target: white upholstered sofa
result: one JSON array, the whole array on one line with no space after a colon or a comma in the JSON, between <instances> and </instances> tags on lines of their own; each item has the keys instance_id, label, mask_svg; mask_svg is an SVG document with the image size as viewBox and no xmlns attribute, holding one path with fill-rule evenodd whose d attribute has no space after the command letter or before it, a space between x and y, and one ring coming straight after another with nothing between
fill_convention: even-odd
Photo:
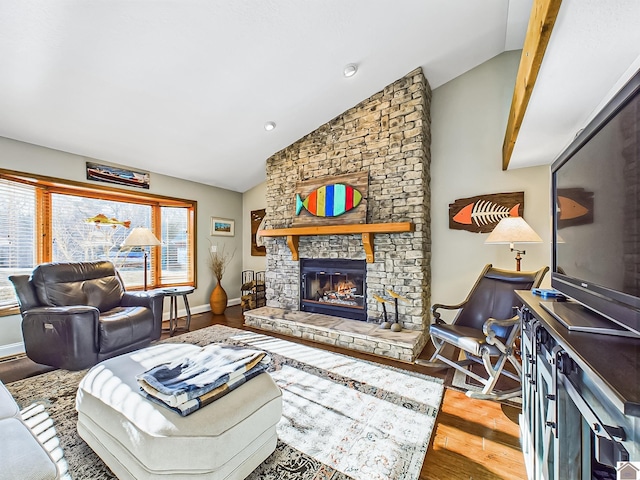
<instances>
[{"instance_id":1,"label":"white upholstered sofa","mask_svg":"<svg viewBox=\"0 0 640 480\"><path fill-rule=\"evenodd\" d=\"M56 463L33 432L22 419L19 407L4 385L0 381L0 479L16 479L21 478L33 480L40 480L59 479L60 477Z\"/></svg>"}]
</instances>

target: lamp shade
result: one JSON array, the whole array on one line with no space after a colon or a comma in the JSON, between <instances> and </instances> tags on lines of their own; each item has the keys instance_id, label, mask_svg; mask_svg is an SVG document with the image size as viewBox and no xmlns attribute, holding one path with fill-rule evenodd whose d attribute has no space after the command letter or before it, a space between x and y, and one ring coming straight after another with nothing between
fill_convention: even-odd
<instances>
[{"instance_id":1,"label":"lamp shade","mask_svg":"<svg viewBox=\"0 0 640 480\"><path fill-rule=\"evenodd\" d=\"M162 244L148 227L135 227L130 233L120 247L136 247L157 246ZM143 283L144 292L147 290L147 273L148 255L146 249L144 249L144 260Z\"/></svg>"},{"instance_id":2,"label":"lamp shade","mask_svg":"<svg viewBox=\"0 0 640 480\"><path fill-rule=\"evenodd\" d=\"M121 246L137 247L148 246L156 246L161 245L161 243L149 228L143 227L135 227L130 233L123 242Z\"/></svg>"},{"instance_id":3,"label":"lamp shade","mask_svg":"<svg viewBox=\"0 0 640 480\"><path fill-rule=\"evenodd\" d=\"M500 221L484 242L488 244L500 244L504 243L508 244L519 243L538 243L543 242L541 238L527 223L522 217L507 217L500 220Z\"/></svg>"}]
</instances>

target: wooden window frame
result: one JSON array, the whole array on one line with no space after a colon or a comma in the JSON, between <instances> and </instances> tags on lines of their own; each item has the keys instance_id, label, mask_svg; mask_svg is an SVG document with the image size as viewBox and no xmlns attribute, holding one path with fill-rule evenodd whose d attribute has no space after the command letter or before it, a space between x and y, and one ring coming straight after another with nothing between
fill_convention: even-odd
<instances>
[{"instance_id":1,"label":"wooden window frame","mask_svg":"<svg viewBox=\"0 0 640 480\"><path fill-rule=\"evenodd\" d=\"M35 264L52 261L51 195L55 193L105 200L147 205L152 208L151 229L157 237L161 239L161 207L180 207L188 209L188 224L187 233L189 240L189 250L188 255L191 261L188 267L188 282L155 285L155 289L170 286L186 285L196 287L197 269L196 246L197 233L196 226L197 201L153 194L146 192L137 192L120 188L76 181L4 169L0 169L0 177L9 181L25 183L36 187L36 234L38 239ZM158 259L159 253L159 247L152 247L151 252L151 263L153 270L152 278L161 279L161 263ZM17 306L0 308L0 316L19 313ZM138 286L130 289L137 290Z\"/></svg>"}]
</instances>

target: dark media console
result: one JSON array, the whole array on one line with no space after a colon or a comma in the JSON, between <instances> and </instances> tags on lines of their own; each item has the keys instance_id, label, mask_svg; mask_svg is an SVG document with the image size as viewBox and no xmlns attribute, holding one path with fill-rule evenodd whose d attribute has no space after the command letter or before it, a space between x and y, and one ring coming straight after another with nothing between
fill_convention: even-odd
<instances>
[{"instance_id":1,"label":"dark media console","mask_svg":"<svg viewBox=\"0 0 640 480\"><path fill-rule=\"evenodd\" d=\"M529 479L545 478L549 480L607 478L615 479L617 462L640 461L640 338L571 330L550 313L554 301L543 299L526 290L517 292L524 305L519 312L522 325L523 409L520 422L523 450ZM590 312L570 308L573 315ZM569 320L580 324L579 317Z\"/></svg>"}]
</instances>

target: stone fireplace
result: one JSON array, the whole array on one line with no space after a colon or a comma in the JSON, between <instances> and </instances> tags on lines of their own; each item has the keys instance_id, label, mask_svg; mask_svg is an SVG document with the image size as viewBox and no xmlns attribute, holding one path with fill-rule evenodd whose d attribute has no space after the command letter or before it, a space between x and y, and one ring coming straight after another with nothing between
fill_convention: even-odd
<instances>
[{"instance_id":1,"label":"stone fireplace","mask_svg":"<svg viewBox=\"0 0 640 480\"><path fill-rule=\"evenodd\" d=\"M298 182L359 172L366 172L368 176L366 224L412 223L412 231L401 233L377 233L371 235L370 252L365 251L364 234L300 235L294 242L300 260L294 260L289 237L266 237L267 263L265 279L267 306L291 312L306 310L307 306L301 300L301 266L309 261L327 259L361 260L365 267L366 279L363 288L363 320L379 324L383 319L383 308L375 296L389 298L388 290L392 290L409 301L398 303L398 313L404 329L422 333L429 323L430 289L430 117L429 113L431 90L421 70L417 69L271 157L267 162L267 190L266 229L283 229L291 227L295 213L295 189ZM335 218L336 225L340 223L340 217Z\"/></svg>"}]
</instances>

